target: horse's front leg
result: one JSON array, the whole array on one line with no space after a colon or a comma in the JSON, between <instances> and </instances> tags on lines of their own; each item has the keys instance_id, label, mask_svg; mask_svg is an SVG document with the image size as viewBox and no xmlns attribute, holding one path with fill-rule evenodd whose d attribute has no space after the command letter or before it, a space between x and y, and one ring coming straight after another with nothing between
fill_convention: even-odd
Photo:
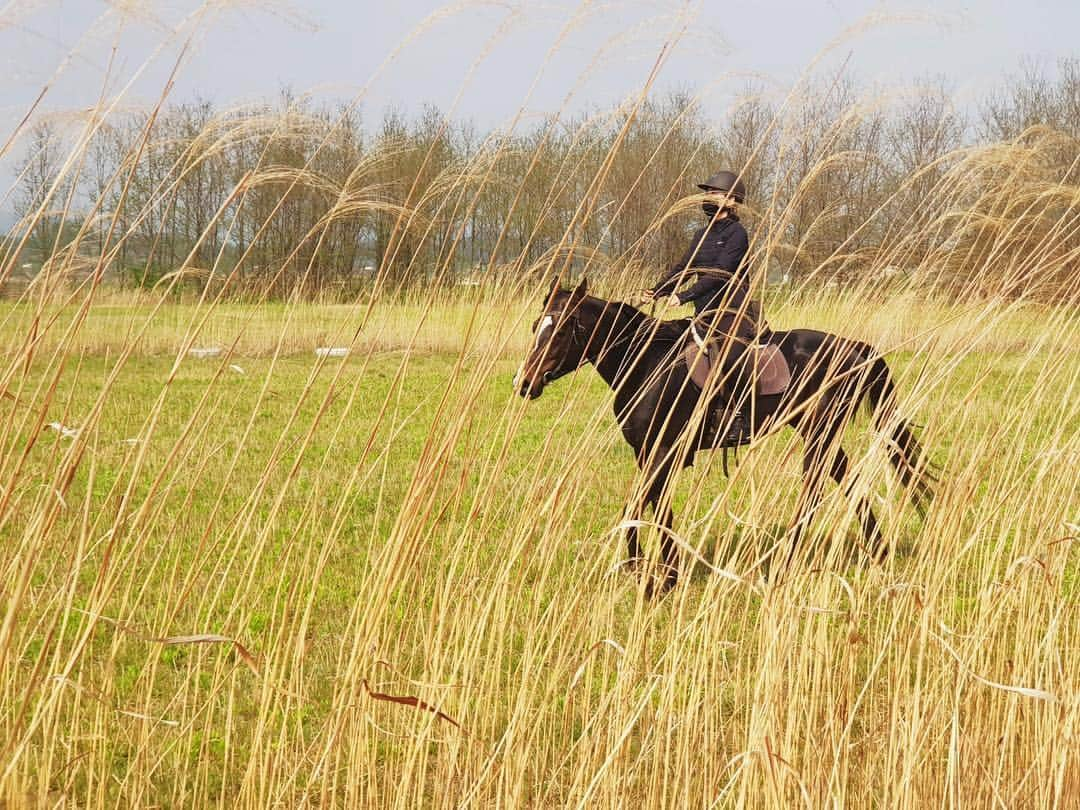
<instances>
[{"instance_id":1,"label":"horse's front leg","mask_svg":"<svg viewBox=\"0 0 1080 810\"><path fill-rule=\"evenodd\" d=\"M660 529L662 535L661 548L663 571L663 578L661 588L661 594L671 589L677 584L678 576L678 550L672 534L673 513L670 507L670 499L661 500L659 495L654 507L657 511L656 522Z\"/></svg>"},{"instance_id":2,"label":"horse's front leg","mask_svg":"<svg viewBox=\"0 0 1080 810\"><path fill-rule=\"evenodd\" d=\"M641 487L636 487L627 511L627 518L625 531L627 547L627 559L621 564L626 571L635 571L642 567L644 557L639 540L639 523L644 520L648 504L647 495L641 491ZM644 471L647 463L648 453L628 435L627 439L635 449L635 456L638 462L639 470Z\"/></svg>"},{"instance_id":3,"label":"horse's front leg","mask_svg":"<svg viewBox=\"0 0 1080 810\"><path fill-rule=\"evenodd\" d=\"M664 496L676 468L673 449L669 447L660 447L646 465L644 505L652 505L656 523L662 535L661 541L662 578L659 590L661 594L677 585L678 575L677 547L672 536L673 512L670 505L670 498ZM646 594L650 599L658 592L651 580L646 586Z\"/></svg>"}]
</instances>

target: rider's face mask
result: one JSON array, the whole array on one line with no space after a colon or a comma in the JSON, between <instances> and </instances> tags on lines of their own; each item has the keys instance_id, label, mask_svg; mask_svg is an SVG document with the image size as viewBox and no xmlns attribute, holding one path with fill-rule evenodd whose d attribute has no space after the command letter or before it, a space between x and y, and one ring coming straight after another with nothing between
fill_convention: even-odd
<instances>
[{"instance_id":1,"label":"rider's face mask","mask_svg":"<svg viewBox=\"0 0 1080 810\"><path fill-rule=\"evenodd\" d=\"M708 198L702 204L702 209L706 216L711 220L716 217L721 209L721 204L728 204L728 198L726 194L721 191L716 193L711 193Z\"/></svg>"}]
</instances>

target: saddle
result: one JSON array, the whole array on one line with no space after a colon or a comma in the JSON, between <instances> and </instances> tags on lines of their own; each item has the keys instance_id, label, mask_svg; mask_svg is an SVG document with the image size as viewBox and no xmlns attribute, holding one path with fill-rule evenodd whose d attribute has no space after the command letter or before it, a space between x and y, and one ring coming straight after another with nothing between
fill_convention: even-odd
<instances>
[{"instance_id":1,"label":"saddle","mask_svg":"<svg viewBox=\"0 0 1080 810\"><path fill-rule=\"evenodd\" d=\"M749 346L747 352L751 365L751 377L755 382L755 396L765 396L783 394L791 382L791 372L785 357L777 344L766 342ZM715 354L715 349L710 347L692 327L691 329L692 340L688 340L684 348L684 358L692 380L700 389L705 390L713 363L711 355Z\"/></svg>"}]
</instances>

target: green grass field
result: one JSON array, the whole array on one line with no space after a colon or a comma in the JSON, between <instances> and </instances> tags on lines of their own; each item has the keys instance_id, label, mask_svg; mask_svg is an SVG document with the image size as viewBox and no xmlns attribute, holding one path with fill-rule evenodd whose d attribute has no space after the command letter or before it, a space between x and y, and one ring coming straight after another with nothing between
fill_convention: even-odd
<instances>
[{"instance_id":1,"label":"green grass field","mask_svg":"<svg viewBox=\"0 0 1080 810\"><path fill-rule=\"evenodd\" d=\"M305 89L300 70L274 99L241 101L196 65L262 16L305 29L308 10L278 3L122 3L82 15L64 4L8 3L0 16L48 62L13 58L13 107L0 156L10 184L0 203L0 603L0 809L583 808L1076 809L1080 804L1080 166L1076 60L1029 66L986 96L963 74L913 80L902 68L863 86L856 42L914 24L911 54L952 44L938 18L875 8L827 39L798 76L761 76L698 18L711 4L448 3L391 44L375 41L417 9L361 33L374 74L334 74ZM909 420L939 481L928 509L916 510L888 461L895 448L862 412L845 429L849 475L826 496L796 545L804 447L791 430L751 444L727 476L718 455L701 454L670 490L680 584L656 599L662 529L632 508L645 484L612 413L613 395L590 367L560 378L529 403L510 384L532 351L558 353L566 318L532 336L557 283L621 302L638 299L692 240L683 275L761 300L772 328L815 327L871 344L886 358L897 389L876 415L890 436ZM503 92L508 74L488 85L481 70L504 44L535 77L504 120L481 126L464 119L471 93ZM415 54L445 56L430 104L377 110ZM865 553L854 502L871 502L891 552L880 564ZM552 23L550 48L536 65L516 43ZM698 63L691 86L675 90L667 66ZM650 559L629 561L625 532L636 526ZM745 256L740 232L712 228L737 214L748 231ZM616 70L623 90L595 92ZM703 208L713 227L692 241ZM687 315L654 301L658 317ZM723 167L739 177L705 181Z\"/></svg>"},{"instance_id":2,"label":"green grass field","mask_svg":"<svg viewBox=\"0 0 1080 810\"><path fill-rule=\"evenodd\" d=\"M854 512L833 486L789 577L764 577L763 555L783 544L800 483L799 443L786 431L745 454L730 483L708 456L681 477L674 507L688 578L662 602L647 601L639 578L617 567L626 555L619 526L636 481L633 460L611 415L611 394L590 368L558 382L532 404L514 397L509 381L526 347L535 304L494 299L378 305L364 322L364 308L162 305L124 303L92 307L82 323L73 305L34 310L24 303L3 308L4 382L0 528L5 604L0 678L6 795L115 806L692 806L822 806L832 800L880 806L945 806L962 784L965 806L1065 806L1080 788L1076 735L1080 675L1076 524L1080 517L1080 367L1071 351L1076 312L987 302L974 317L960 307L905 299L868 305L844 298L775 303L773 325L830 327L887 348L903 403L943 475L939 496L924 520L906 503L865 416L847 436L860 487L870 491L895 553L882 568L858 551ZM363 322L349 358L318 360L314 346L347 344ZM187 345L226 347L217 358L177 357Z\"/></svg>"}]
</instances>

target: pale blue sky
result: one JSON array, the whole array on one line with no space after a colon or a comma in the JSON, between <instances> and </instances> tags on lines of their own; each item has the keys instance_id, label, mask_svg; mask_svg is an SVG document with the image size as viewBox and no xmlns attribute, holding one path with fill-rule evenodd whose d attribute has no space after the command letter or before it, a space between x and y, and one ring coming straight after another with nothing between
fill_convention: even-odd
<instances>
[{"instance_id":1,"label":"pale blue sky","mask_svg":"<svg viewBox=\"0 0 1080 810\"><path fill-rule=\"evenodd\" d=\"M664 40L684 25L688 27L661 73L658 88L680 87L701 94L720 110L748 73L761 74L778 87L786 86L833 40L871 14L884 18L838 45L821 69L841 58L867 83L903 85L919 75L941 73L951 78L961 105L996 85L1027 56L1052 65L1059 57L1079 55L1080 4L1079 0L969 1L946 0L922 5L845 0L817 2L594 2L507 0L455 4L459 9L432 23L379 72L379 66L426 16L447 5L435 0L401 0L397 3L265 0L214 3L216 10L182 23L202 4L188 0L105 4L96 0L0 0L0 67L7 77L0 92L0 117L5 137L43 86L54 80L45 103L52 110L94 106L114 44L114 91L139 68L157 46L166 45L128 96L125 107L144 105L156 97L187 33L197 32L172 96L181 100L200 94L224 105L266 98L284 85L337 98L350 98L364 88L364 111L375 119L389 103L413 111L426 101L448 109L465 86L456 111L486 127L506 122L523 102L561 28L578 13L581 18L543 70L528 109L538 114L557 110L598 52L604 55L570 101L573 109L611 104L642 85ZM117 4L138 8L137 16L120 16ZM471 64L482 57L473 77L464 83Z\"/></svg>"}]
</instances>

